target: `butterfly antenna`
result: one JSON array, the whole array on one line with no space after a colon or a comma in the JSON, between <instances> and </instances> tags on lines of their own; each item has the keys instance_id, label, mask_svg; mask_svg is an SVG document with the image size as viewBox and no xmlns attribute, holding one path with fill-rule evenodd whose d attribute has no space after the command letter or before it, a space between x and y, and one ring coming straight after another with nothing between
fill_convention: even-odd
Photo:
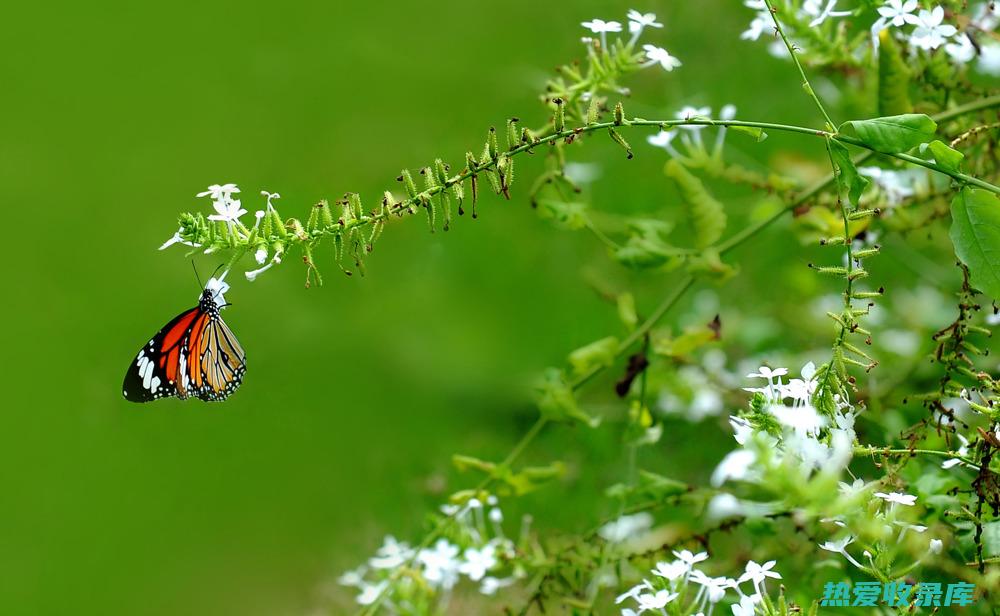
<instances>
[{"instance_id":1,"label":"butterfly antenna","mask_svg":"<svg viewBox=\"0 0 1000 616\"><path fill-rule=\"evenodd\" d=\"M196 264L194 260L191 261L191 262L194 273L200 289L204 289L204 285L201 282L200 277L197 270Z\"/></svg>"}]
</instances>

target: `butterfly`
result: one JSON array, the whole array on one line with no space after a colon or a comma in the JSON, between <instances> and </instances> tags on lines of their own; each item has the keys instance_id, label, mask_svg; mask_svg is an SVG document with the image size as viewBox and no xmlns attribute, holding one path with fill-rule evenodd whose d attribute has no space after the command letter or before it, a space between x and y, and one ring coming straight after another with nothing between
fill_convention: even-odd
<instances>
[{"instance_id":1,"label":"butterfly","mask_svg":"<svg viewBox=\"0 0 1000 616\"><path fill-rule=\"evenodd\" d=\"M184 399L194 396L204 401L223 401L240 386L246 369L245 354L234 334L221 318L220 309L226 305L223 295L229 288L222 275L219 279L211 278L201 293L197 306L181 313L164 326L149 342L141 348L127 371L123 385L123 394L126 400L133 402L146 402L172 396Z\"/></svg>"}]
</instances>

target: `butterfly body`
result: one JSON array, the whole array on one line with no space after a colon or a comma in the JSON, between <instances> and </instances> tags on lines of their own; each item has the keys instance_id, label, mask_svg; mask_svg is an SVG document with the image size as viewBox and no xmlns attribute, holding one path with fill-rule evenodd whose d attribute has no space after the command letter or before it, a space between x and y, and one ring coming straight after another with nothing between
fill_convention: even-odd
<instances>
[{"instance_id":1,"label":"butterfly body","mask_svg":"<svg viewBox=\"0 0 1000 616\"><path fill-rule=\"evenodd\" d=\"M246 369L245 354L236 337L223 320L220 313L222 292L229 286L212 279L202 293L197 306L181 313L160 330L138 353L128 370L123 383L123 396L131 402L148 402L166 397L175 396L181 399L196 397L204 401L223 401L240 386Z\"/></svg>"}]
</instances>

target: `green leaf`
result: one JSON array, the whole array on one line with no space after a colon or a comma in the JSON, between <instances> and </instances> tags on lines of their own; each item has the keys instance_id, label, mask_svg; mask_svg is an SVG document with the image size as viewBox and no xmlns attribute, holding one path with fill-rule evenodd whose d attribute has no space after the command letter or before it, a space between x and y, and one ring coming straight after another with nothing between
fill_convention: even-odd
<instances>
[{"instance_id":1,"label":"green leaf","mask_svg":"<svg viewBox=\"0 0 1000 616\"><path fill-rule=\"evenodd\" d=\"M665 172L676 184L689 215L694 232L695 245L699 248L708 247L720 239L725 229L727 220L723 205L710 194L700 179L692 174L681 164L672 158L665 166Z\"/></svg>"},{"instance_id":2,"label":"green leaf","mask_svg":"<svg viewBox=\"0 0 1000 616\"><path fill-rule=\"evenodd\" d=\"M570 353L568 358L575 374L579 376L588 372L598 366L608 366L613 363L620 343L616 337L611 336L593 342Z\"/></svg>"},{"instance_id":3,"label":"green leaf","mask_svg":"<svg viewBox=\"0 0 1000 616\"><path fill-rule=\"evenodd\" d=\"M952 223L950 234L957 256L968 269L973 286L995 299L1000 299L1000 198L988 191L965 187L954 199L951 205Z\"/></svg>"},{"instance_id":4,"label":"green leaf","mask_svg":"<svg viewBox=\"0 0 1000 616\"><path fill-rule=\"evenodd\" d=\"M834 139L829 140L833 162L839 173L841 181L847 189L849 203L854 207L858 206L861 195L869 183L868 179L859 174L846 147Z\"/></svg>"},{"instance_id":5,"label":"green leaf","mask_svg":"<svg viewBox=\"0 0 1000 616\"><path fill-rule=\"evenodd\" d=\"M638 318L634 296L628 291L617 296L616 302L617 304L618 316L628 331L634 330L638 323Z\"/></svg>"},{"instance_id":6,"label":"green leaf","mask_svg":"<svg viewBox=\"0 0 1000 616\"><path fill-rule=\"evenodd\" d=\"M536 403L542 415L551 421L566 422L580 422L592 428L599 426L600 420L588 415L579 408L572 389L565 381L562 371L551 367L546 372L542 380L538 385Z\"/></svg>"},{"instance_id":7,"label":"green leaf","mask_svg":"<svg viewBox=\"0 0 1000 616\"><path fill-rule=\"evenodd\" d=\"M559 226L573 230L578 230L586 227L589 223L586 204L579 202L567 202L551 199L543 199L538 202L538 213L540 217L553 220Z\"/></svg>"},{"instance_id":8,"label":"green leaf","mask_svg":"<svg viewBox=\"0 0 1000 616\"><path fill-rule=\"evenodd\" d=\"M750 135L759 143L767 139L768 134L760 128L756 127L734 125L728 127L732 130Z\"/></svg>"},{"instance_id":9,"label":"green leaf","mask_svg":"<svg viewBox=\"0 0 1000 616\"><path fill-rule=\"evenodd\" d=\"M852 129L860 140L868 146L877 151L885 153L901 153L911 149L923 143L933 140L937 126L933 119L924 114L904 114L902 115L881 117L872 119L846 122L838 129L843 133L846 128Z\"/></svg>"},{"instance_id":10,"label":"green leaf","mask_svg":"<svg viewBox=\"0 0 1000 616\"><path fill-rule=\"evenodd\" d=\"M958 172L964 159L964 154L952 148L939 140L934 140L928 144L927 149L929 149L935 160L938 164L949 171Z\"/></svg>"},{"instance_id":11,"label":"green leaf","mask_svg":"<svg viewBox=\"0 0 1000 616\"><path fill-rule=\"evenodd\" d=\"M667 263L670 259L685 252L667 243L660 236L670 231L671 225L663 221L647 219L637 219L629 222L628 226L629 238L623 246L616 250L614 255L615 259L624 265L637 269L644 269L658 267Z\"/></svg>"}]
</instances>

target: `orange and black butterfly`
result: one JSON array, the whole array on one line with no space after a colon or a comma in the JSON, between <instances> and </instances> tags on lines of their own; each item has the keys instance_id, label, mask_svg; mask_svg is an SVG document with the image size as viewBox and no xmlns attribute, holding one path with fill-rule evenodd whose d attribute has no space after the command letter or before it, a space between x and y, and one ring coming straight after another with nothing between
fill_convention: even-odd
<instances>
[{"instance_id":1,"label":"orange and black butterfly","mask_svg":"<svg viewBox=\"0 0 1000 616\"><path fill-rule=\"evenodd\" d=\"M233 333L221 318L220 310L226 305L223 294L230 286L220 279L211 278L201 294L197 306L178 315L165 326L141 349L129 368L123 383L123 396L131 402L147 402L171 396L183 399L194 396L204 401L223 401L240 386L246 369L245 353Z\"/></svg>"}]
</instances>

